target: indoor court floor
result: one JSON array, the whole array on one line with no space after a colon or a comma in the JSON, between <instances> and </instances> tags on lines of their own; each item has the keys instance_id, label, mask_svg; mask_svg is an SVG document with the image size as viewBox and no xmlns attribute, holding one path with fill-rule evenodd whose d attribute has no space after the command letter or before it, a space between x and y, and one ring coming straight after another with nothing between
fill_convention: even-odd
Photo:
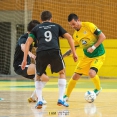
<instances>
[{"instance_id":1,"label":"indoor court floor","mask_svg":"<svg viewBox=\"0 0 117 117\"><path fill-rule=\"evenodd\" d=\"M84 95L87 90L93 90L93 84L90 79L85 78L81 78L77 84L70 97L68 103L69 103L69 107L57 106L58 94L57 78L51 78L49 82L48 82L43 90L43 96L47 103L48 104L44 105L42 109L35 109L35 104L37 103L28 103L27 98L29 98L34 89L34 82L31 80L26 80L28 79L17 77L19 78L13 77L0 77L0 117L117 117L117 80L115 79L101 79L102 88L103 88L102 92L97 96L95 101L92 103L85 102ZM69 80L68 78L67 81Z\"/></svg>"}]
</instances>

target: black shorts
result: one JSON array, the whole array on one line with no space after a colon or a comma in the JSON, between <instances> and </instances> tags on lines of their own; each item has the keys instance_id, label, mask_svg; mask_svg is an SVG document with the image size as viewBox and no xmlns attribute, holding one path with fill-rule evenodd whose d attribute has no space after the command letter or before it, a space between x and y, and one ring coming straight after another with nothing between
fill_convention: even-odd
<instances>
[{"instance_id":1,"label":"black shorts","mask_svg":"<svg viewBox=\"0 0 117 117\"><path fill-rule=\"evenodd\" d=\"M18 67L14 67L14 69L15 73L29 79L33 79L35 76L35 74L31 75L28 75L27 72L28 67L25 67L24 71L23 69L22 71L21 66L16 66Z\"/></svg>"},{"instance_id":2,"label":"black shorts","mask_svg":"<svg viewBox=\"0 0 117 117\"><path fill-rule=\"evenodd\" d=\"M36 67L37 73L40 77L44 72L46 75L46 69L49 63L51 66L51 70L52 74L53 72L57 73L65 68L65 64L60 50L48 50L46 51L41 51L37 52L36 61Z\"/></svg>"}]
</instances>

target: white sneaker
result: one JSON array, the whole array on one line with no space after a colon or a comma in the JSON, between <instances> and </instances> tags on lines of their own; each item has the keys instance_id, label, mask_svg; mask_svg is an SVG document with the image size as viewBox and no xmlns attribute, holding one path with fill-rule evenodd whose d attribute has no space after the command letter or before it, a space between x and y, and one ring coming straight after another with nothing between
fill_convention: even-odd
<instances>
[{"instance_id":1,"label":"white sneaker","mask_svg":"<svg viewBox=\"0 0 117 117\"><path fill-rule=\"evenodd\" d=\"M69 100L68 96L66 95L64 95L63 99L65 102Z\"/></svg>"}]
</instances>

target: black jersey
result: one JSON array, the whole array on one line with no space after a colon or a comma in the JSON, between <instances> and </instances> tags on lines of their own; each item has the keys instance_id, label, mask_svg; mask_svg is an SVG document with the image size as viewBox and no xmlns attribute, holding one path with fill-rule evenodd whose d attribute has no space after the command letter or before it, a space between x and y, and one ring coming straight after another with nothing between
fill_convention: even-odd
<instances>
[{"instance_id":1,"label":"black jersey","mask_svg":"<svg viewBox=\"0 0 117 117\"><path fill-rule=\"evenodd\" d=\"M13 66L16 67L20 65L21 65L21 64L23 60L24 53L21 49L21 44L25 44L26 41L28 37L28 33L25 33L25 34L21 36L18 40L17 44L16 45L14 57ZM29 56L27 58L27 64L30 64L31 60ZM30 52L32 48L32 44L30 47Z\"/></svg>"},{"instance_id":2,"label":"black jersey","mask_svg":"<svg viewBox=\"0 0 117 117\"><path fill-rule=\"evenodd\" d=\"M34 27L29 36L33 38L33 39L37 39L37 44L38 48L37 49L37 53L38 51L47 50L54 49L58 50L60 49L59 44L59 37L64 35L66 33L66 29L65 31L59 24L57 24L50 22L45 22L41 24L40 24L35 27Z\"/></svg>"}]
</instances>

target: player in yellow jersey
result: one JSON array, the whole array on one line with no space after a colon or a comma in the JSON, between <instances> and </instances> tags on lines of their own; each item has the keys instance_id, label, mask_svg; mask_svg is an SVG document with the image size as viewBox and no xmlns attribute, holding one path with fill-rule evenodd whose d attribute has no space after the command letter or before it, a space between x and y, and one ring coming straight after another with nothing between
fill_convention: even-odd
<instances>
[{"instance_id":1,"label":"player in yellow jersey","mask_svg":"<svg viewBox=\"0 0 117 117\"><path fill-rule=\"evenodd\" d=\"M64 96L64 100L67 101L70 95L78 80L81 76L81 75L85 75L90 77L91 78L93 82L95 87L94 92L95 92L97 96L102 89L100 85L100 80L98 75L97 74L99 70L103 64L103 63L105 59L105 51L104 47L102 43L105 39L106 38L105 36L100 29L97 28L97 26L90 22L81 22L76 14L73 13L68 16L68 21L71 27L75 29L73 36L76 49L78 46L82 47L84 52L84 56L78 63L76 67L73 75L71 79L69 80L67 88L66 93ZM63 57L67 56L71 54L71 50L68 50L63 56Z\"/></svg>"}]
</instances>

